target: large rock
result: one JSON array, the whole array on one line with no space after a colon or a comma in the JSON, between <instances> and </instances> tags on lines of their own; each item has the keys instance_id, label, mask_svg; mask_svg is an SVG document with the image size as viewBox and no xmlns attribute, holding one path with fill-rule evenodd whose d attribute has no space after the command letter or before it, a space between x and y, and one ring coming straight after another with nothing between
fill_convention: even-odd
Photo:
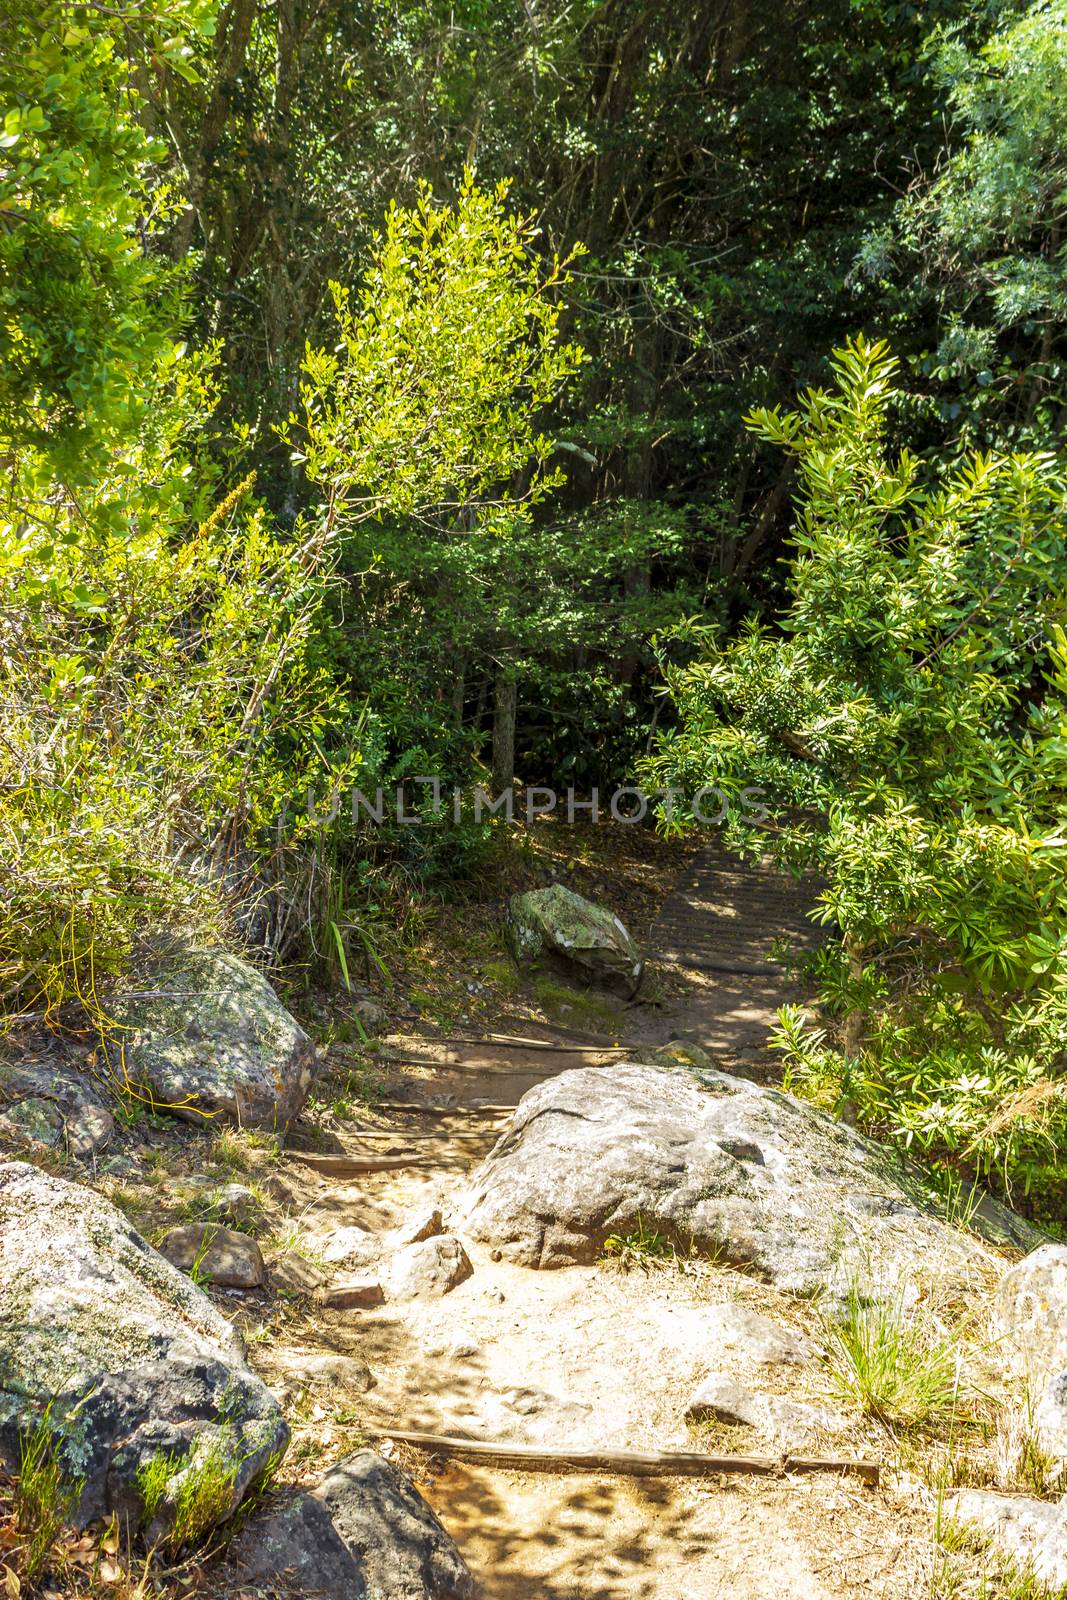
<instances>
[{"instance_id":1,"label":"large rock","mask_svg":"<svg viewBox=\"0 0 1067 1600\"><path fill-rule=\"evenodd\" d=\"M270 1393L245 1363L240 1336L197 1287L150 1246L105 1198L21 1162L0 1164L0 1455L15 1465L25 1434L42 1425L50 1434L57 1458L71 1482L81 1481L73 1516L81 1525L113 1511L134 1530L147 1518L140 1486L149 1463L170 1465L146 1530L150 1541L168 1530L182 1492L187 1502L198 1484L212 1489L212 1521L223 1520L285 1449L289 1432Z\"/></svg>"},{"instance_id":2,"label":"large rock","mask_svg":"<svg viewBox=\"0 0 1067 1600\"><path fill-rule=\"evenodd\" d=\"M637 992L644 968L639 950L620 919L604 907L598 906L560 884L511 897L506 927L509 945L518 964L531 964L548 955L589 981L620 990L628 997Z\"/></svg>"},{"instance_id":3,"label":"large rock","mask_svg":"<svg viewBox=\"0 0 1067 1600\"><path fill-rule=\"evenodd\" d=\"M162 1110L194 1122L220 1116L242 1126L283 1131L302 1109L315 1072L316 1054L312 1041L286 1010L263 975L236 956L221 950L188 951L155 979L155 992L149 997L111 1003L111 1016L120 1029L116 1039L123 1048L125 1069Z\"/></svg>"},{"instance_id":4,"label":"large rock","mask_svg":"<svg viewBox=\"0 0 1067 1600\"><path fill-rule=\"evenodd\" d=\"M994 1314L1000 1354L1010 1369L1026 1378L1031 1404L1031 1426L1041 1448L1058 1463L1067 1463L1067 1246L1047 1242L1026 1256L1004 1275L998 1289Z\"/></svg>"},{"instance_id":5,"label":"large rock","mask_svg":"<svg viewBox=\"0 0 1067 1600\"><path fill-rule=\"evenodd\" d=\"M470 1600L474 1592L473 1579L448 1533L405 1473L371 1450L361 1450L337 1463L315 1492L329 1510L337 1532L364 1572L369 1593L376 1600Z\"/></svg>"},{"instance_id":6,"label":"large rock","mask_svg":"<svg viewBox=\"0 0 1067 1600\"><path fill-rule=\"evenodd\" d=\"M843 1125L785 1094L718 1072L628 1064L564 1072L525 1095L497 1144L474 1176L463 1207L463 1231L500 1249L508 1259L526 1266L552 1267L597 1260L608 1237L642 1228L746 1268L782 1288L804 1294L841 1289L858 1278L897 1286L902 1276L959 1272L992 1261L981 1244L930 1215L882 1150Z\"/></svg>"},{"instance_id":7,"label":"large rock","mask_svg":"<svg viewBox=\"0 0 1067 1600\"><path fill-rule=\"evenodd\" d=\"M979 1531L996 1544L1020 1572L1030 1575L1054 1594L1060 1594L1067 1584L1067 1501L1055 1503L971 1488L951 1495L945 1501L944 1514L966 1527ZM1012 1591L1021 1595L1033 1592L1027 1587Z\"/></svg>"}]
</instances>

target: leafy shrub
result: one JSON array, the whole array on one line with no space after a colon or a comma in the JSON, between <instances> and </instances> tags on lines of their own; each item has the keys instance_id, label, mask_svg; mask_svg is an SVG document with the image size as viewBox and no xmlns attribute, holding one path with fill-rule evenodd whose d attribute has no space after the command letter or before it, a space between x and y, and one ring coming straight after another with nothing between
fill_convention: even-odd
<instances>
[{"instance_id":1,"label":"leafy shrub","mask_svg":"<svg viewBox=\"0 0 1067 1600\"><path fill-rule=\"evenodd\" d=\"M893 460L884 445L895 367L884 346L858 339L834 355L835 388L808 392L796 412L762 411L749 418L752 429L797 458L800 488L787 609L777 628L754 620L723 649L698 634L698 658L666 673L681 717L648 766L652 782L763 789L771 831L752 825L737 807L730 829L735 843L755 857L770 847L783 864L814 867L823 879L818 915L837 935L815 960L823 1022L786 1014L780 1037L794 1082L834 1104L850 1101L867 1124L898 1139L1028 1182L1067 1130L1067 1106L1061 1081L1067 1025L1067 638L1058 622L1067 575L1063 466L1048 454L976 455L938 481L905 449Z\"/></svg>"}]
</instances>

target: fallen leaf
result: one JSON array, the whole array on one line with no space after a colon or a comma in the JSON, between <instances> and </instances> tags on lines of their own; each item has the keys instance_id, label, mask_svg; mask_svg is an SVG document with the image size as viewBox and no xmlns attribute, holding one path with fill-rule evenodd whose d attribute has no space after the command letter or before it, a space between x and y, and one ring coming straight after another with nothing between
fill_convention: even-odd
<instances>
[{"instance_id":1,"label":"fallen leaf","mask_svg":"<svg viewBox=\"0 0 1067 1600\"><path fill-rule=\"evenodd\" d=\"M97 1576L102 1583L109 1584L118 1583L124 1575L121 1565L105 1555L101 1560L97 1569Z\"/></svg>"},{"instance_id":2,"label":"fallen leaf","mask_svg":"<svg viewBox=\"0 0 1067 1600\"><path fill-rule=\"evenodd\" d=\"M16 1600L21 1592L21 1585L18 1575L11 1567L5 1566L3 1573L5 1594L12 1600Z\"/></svg>"}]
</instances>

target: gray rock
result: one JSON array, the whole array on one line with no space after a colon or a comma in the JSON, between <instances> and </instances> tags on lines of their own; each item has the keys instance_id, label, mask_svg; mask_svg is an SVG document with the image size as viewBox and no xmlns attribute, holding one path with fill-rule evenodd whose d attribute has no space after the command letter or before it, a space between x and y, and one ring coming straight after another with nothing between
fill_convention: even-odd
<instances>
[{"instance_id":1,"label":"gray rock","mask_svg":"<svg viewBox=\"0 0 1067 1600\"><path fill-rule=\"evenodd\" d=\"M388 1282L391 1296L398 1299L441 1297L473 1274L473 1267L460 1241L452 1235L437 1235L407 1246L396 1254L390 1266Z\"/></svg>"},{"instance_id":2,"label":"gray rock","mask_svg":"<svg viewBox=\"0 0 1067 1600\"><path fill-rule=\"evenodd\" d=\"M473 1579L447 1532L406 1474L371 1450L361 1450L337 1463L315 1492L328 1509L338 1534L362 1567L369 1592L378 1600L473 1600Z\"/></svg>"},{"instance_id":3,"label":"gray rock","mask_svg":"<svg viewBox=\"0 0 1067 1600\"><path fill-rule=\"evenodd\" d=\"M1036 1380L1046 1379L1067 1369L1067 1245L1046 1243L1019 1261L1002 1278L997 1291L995 1316L1001 1351L1014 1370Z\"/></svg>"},{"instance_id":4,"label":"gray rock","mask_svg":"<svg viewBox=\"0 0 1067 1600\"><path fill-rule=\"evenodd\" d=\"M714 1347L737 1350L749 1360L762 1365L804 1366L814 1360L814 1351L809 1341L797 1331L774 1321L749 1307L730 1303L708 1306L709 1344Z\"/></svg>"},{"instance_id":5,"label":"gray rock","mask_svg":"<svg viewBox=\"0 0 1067 1600\"><path fill-rule=\"evenodd\" d=\"M354 989L350 997L351 1007L365 1032L371 1036L381 1034L389 1028L389 1012L372 997L368 990Z\"/></svg>"},{"instance_id":6,"label":"gray rock","mask_svg":"<svg viewBox=\"0 0 1067 1600\"><path fill-rule=\"evenodd\" d=\"M795 1293L841 1292L855 1278L896 1291L902 1276L946 1275L990 1259L982 1244L930 1215L879 1147L795 1098L722 1073L626 1063L564 1072L525 1095L501 1137L474 1177L462 1207L464 1230L521 1266L550 1267L597 1260L607 1238L641 1226L661 1232L687 1251L692 1245Z\"/></svg>"},{"instance_id":7,"label":"gray rock","mask_svg":"<svg viewBox=\"0 0 1067 1600\"><path fill-rule=\"evenodd\" d=\"M756 1426L760 1419L757 1397L730 1376L715 1372L705 1379L689 1400L685 1413L687 1420L694 1421L714 1419L728 1424Z\"/></svg>"},{"instance_id":8,"label":"gray rock","mask_svg":"<svg viewBox=\"0 0 1067 1600\"><path fill-rule=\"evenodd\" d=\"M250 1289L258 1287L265 1281L265 1264L258 1244L247 1235L213 1223L183 1225L173 1228L165 1235L160 1247L161 1254L176 1267L187 1273L194 1268L203 1279L223 1287Z\"/></svg>"},{"instance_id":9,"label":"gray rock","mask_svg":"<svg viewBox=\"0 0 1067 1600\"><path fill-rule=\"evenodd\" d=\"M155 1101L157 1109L200 1124L206 1115L222 1117L243 1126L284 1131L302 1108L316 1069L316 1053L310 1038L283 1007L264 976L236 956L220 950L187 951L156 977L154 996L111 1004L112 1019L120 1026L127 1072Z\"/></svg>"},{"instance_id":10,"label":"gray rock","mask_svg":"<svg viewBox=\"0 0 1067 1600\"><path fill-rule=\"evenodd\" d=\"M70 1153L79 1158L90 1158L106 1148L114 1134L116 1123L87 1074L59 1061L4 1060L0 1062L0 1123L15 1137L54 1146L64 1143Z\"/></svg>"},{"instance_id":11,"label":"gray rock","mask_svg":"<svg viewBox=\"0 0 1067 1600\"><path fill-rule=\"evenodd\" d=\"M57 1459L70 1480L82 1482L73 1517L81 1525L114 1511L135 1530L145 1517L136 1480L152 1459L173 1457L174 1469L148 1532L151 1539L165 1531L183 1485L209 1465L224 1488L216 1518L223 1520L288 1444L288 1430L266 1386L247 1368L239 1335L197 1287L149 1245L101 1195L15 1162L0 1165L0 1456L17 1465L25 1432L43 1422L52 1437Z\"/></svg>"},{"instance_id":12,"label":"gray rock","mask_svg":"<svg viewBox=\"0 0 1067 1600\"><path fill-rule=\"evenodd\" d=\"M1026 1378L1031 1399L1033 1432L1040 1446L1059 1463L1067 1462L1067 1246L1046 1242L1005 1273L998 1288L994 1317L1000 1352L1008 1368Z\"/></svg>"},{"instance_id":13,"label":"gray rock","mask_svg":"<svg viewBox=\"0 0 1067 1600\"><path fill-rule=\"evenodd\" d=\"M628 998L636 993L644 970L640 951L620 919L604 907L594 904L562 885L557 884L511 897L505 930L509 946L519 966L530 965L548 956L587 980L620 990Z\"/></svg>"},{"instance_id":14,"label":"gray rock","mask_svg":"<svg viewBox=\"0 0 1067 1600\"><path fill-rule=\"evenodd\" d=\"M690 1398L685 1414L688 1421L714 1420L756 1428L793 1448L802 1447L821 1434L842 1432L847 1426L847 1419L828 1408L793 1400L788 1397L755 1393L725 1373L715 1373L708 1376Z\"/></svg>"},{"instance_id":15,"label":"gray rock","mask_svg":"<svg viewBox=\"0 0 1067 1600\"><path fill-rule=\"evenodd\" d=\"M263 1224L265 1206L257 1194L247 1186L234 1182L213 1190L207 1198L212 1217L224 1224L245 1232L253 1232Z\"/></svg>"},{"instance_id":16,"label":"gray rock","mask_svg":"<svg viewBox=\"0 0 1067 1600\"><path fill-rule=\"evenodd\" d=\"M242 1582L269 1586L271 1593L318 1600L363 1600L368 1595L362 1568L337 1533L327 1507L316 1496L298 1489L281 1490L251 1516L228 1549L228 1564L235 1568Z\"/></svg>"},{"instance_id":17,"label":"gray rock","mask_svg":"<svg viewBox=\"0 0 1067 1600\"><path fill-rule=\"evenodd\" d=\"M64 1120L61 1111L54 1101L40 1096L31 1095L6 1107L0 1120L5 1128L18 1139L51 1147L59 1145L63 1138Z\"/></svg>"},{"instance_id":18,"label":"gray rock","mask_svg":"<svg viewBox=\"0 0 1067 1600\"><path fill-rule=\"evenodd\" d=\"M1067 1583L1067 1501L1055 1503L970 1488L947 1496L944 1513L960 1524L980 1531L990 1539L1020 1568L1030 1573L1057 1595Z\"/></svg>"},{"instance_id":19,"label":"gray rock","mask_svg":"<svg viewBox=\"0 0 1067 1600\"><path fill-rule=\"evenodd\" d=\"M356 1224L349 1224L335 1230L322 1242L319 1252L322 1260L332 1266L353 1261L365 1266L376 1260L380 1250L380 1239L368 1230Z\"/></svg>"}]
</instances>

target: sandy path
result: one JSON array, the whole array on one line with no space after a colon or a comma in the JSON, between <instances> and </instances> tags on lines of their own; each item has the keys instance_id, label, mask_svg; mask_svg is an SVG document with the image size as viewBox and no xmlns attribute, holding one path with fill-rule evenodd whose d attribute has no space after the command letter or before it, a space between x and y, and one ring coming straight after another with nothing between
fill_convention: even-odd
<instances>
[{"instance_id":1,"label":"sandy path","mask_svg":"<svg viewBox=\"0 0 1067 1600\"><path fill-rule=\"evenodd\" d=\"M297 1332L302 1346L359 1356L375 1377L370 1392L345 1395L343 1384L331 1383L329 1399L340 1422L328 1425L322 1444L333 1455L350 1446L354 1427L399 1427L563 1448L700 1449L684 1422L685 1400L706 1372L725 1371L760 1390L825 1402L818 1367L755 1367L741 1343L722 1340L722 1317L740 1302L798 1328L812 1312L734 1272L705 1265L624 1271L606 1264L543 1274L493 1260L493 1253L464 1239L475 1270L471 1277L440 1299L390 1302L374 1310L335 1312L315 1309ZM475 1571L482 1600L743 1600L837 1600L860 1595L904 1595L929 1552L929 1521L914 1502L830 1474L782 1478L647 1479L494 1469L396 1447ZM499 1044L456 1045L411 1037L392 1041L399 1063L387 1097L408 1107L361 1114L337 1142L348 1153L409 1154L425 1164L336 1183L294 1160L286 1164L282 1193L314 1249L335 1256L359 1228L380 1239L432 1204L454 1217L470 1174L491 1147L510 1107L534 1084L577 1065L611 1064L611 1052L570 1055ZM650 1014L635 1012L632 1036L648 1044L683 1030L744 1069L767 1068L766 1032L790 988L764 958L773 935L803 923L804 896L744 875L745 898L712 845L666 907L658 934L665 949L673 936L678 959L697 959L686 928L705 928L699 960L770 970L715 975L690 966L691 992ZM782 1441L749 1429L707 1443L717 1450L779 1453ZM831 1449L876 1457L886 1442L859 1425ZM341 1278L364 1270L367 1249L330 1268ZM279 1379L269 1347L255 1356L265 1375ZM745 909L731 924L728 895Z\"/></svg>"}]
</instances>

